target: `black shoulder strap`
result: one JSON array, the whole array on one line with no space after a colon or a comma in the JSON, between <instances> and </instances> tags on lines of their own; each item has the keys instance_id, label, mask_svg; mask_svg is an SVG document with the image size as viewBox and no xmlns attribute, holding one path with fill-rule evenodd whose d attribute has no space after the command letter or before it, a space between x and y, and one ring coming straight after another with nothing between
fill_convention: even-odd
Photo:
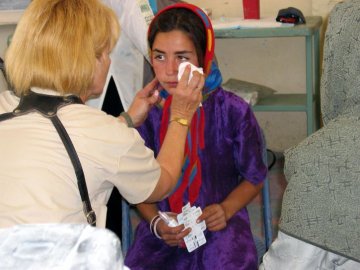
<instances>
[{"instance_id":1,"label":"black shoulder strap","mask_svg":"<svg viewBox=\"0 0 360 270\"><path fill-rule=\"evenodd\" d=\"M68 96L64 97L60 96L53 96L35 93L31 91L29 93L21 97L19 105L15 108L13 112L1 114L0 117L0 121L6 120L18 116L26 114L30 112L37 112L50 119L57 131L65 147L70 158L76 174L78 187L83 205L83 210L89 224L95 226L96 224L96 216L91 206L83 170L79 159L73 144L65 128L57 115L57 110L60 108L70 104L82 104L82 101L77 96Z\"/></svg>"}]
</instances>

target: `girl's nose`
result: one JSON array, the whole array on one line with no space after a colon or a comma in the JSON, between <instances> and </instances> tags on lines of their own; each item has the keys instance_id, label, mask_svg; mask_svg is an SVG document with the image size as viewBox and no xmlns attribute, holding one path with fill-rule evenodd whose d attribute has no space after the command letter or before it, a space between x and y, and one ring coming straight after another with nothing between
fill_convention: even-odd
<instances>
[{"instance_id":1,"label":"girl's nose","mask_svg":"<svg viewBox=\"0 0 360 270\"><path fill-rule=\"evenodd\" d=\"M166 71L167 75L173 75L178 73L178 65L177 61L173 60L168 60L170 61L167 61L166 67Z\"/></svg>"}]
</instances>

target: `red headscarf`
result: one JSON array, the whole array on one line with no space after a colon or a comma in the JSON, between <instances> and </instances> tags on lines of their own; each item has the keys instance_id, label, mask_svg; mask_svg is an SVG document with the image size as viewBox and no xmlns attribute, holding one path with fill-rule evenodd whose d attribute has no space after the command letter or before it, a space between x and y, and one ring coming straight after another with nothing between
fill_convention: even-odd
<instances>
[{"instance_id":1,"label":"red headscarf","mask_svg":"<svg viewBox=\"0 0 360 270\"><path fill-rule=\"evenodd\" d=\"M205 117L203 108L199 107L192 119L186 142L185 151L184 162L180 178L174 192L170 195L169 200L170 207L172 212L180 213L184 202L184 193L188 188L188 201L192 204L195 202L199 194L202 180L201 177L201 163L198 155L198 151L204 148L205 144L204 139L204 129ZM203 10L196 6L185 3L178 3L167 7L158 12L154 19L155 19L161 14L171 9L182 8L190 10L202 20L206 33L206 46L204 58L204 63L203 70L207 76L211 71L212 62L214 55L214 32L210 20ZM162 144L166 134L170 118L170 108L172 96L169 96L165 101L161 123L160 132L160 143ZM149 27L149 32L152 27L152 22Z\"/></svg>"}]
</instances>

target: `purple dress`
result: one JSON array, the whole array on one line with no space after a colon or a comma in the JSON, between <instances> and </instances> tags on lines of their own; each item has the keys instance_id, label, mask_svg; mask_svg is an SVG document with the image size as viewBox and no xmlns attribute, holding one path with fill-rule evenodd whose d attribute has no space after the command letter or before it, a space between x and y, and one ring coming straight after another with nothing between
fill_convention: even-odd
<instances>
[{"instance_id":1,"label":"purple dress","mask_svg":"<svg viewBox=\"0 0 360 270\"><path fill-rule=\"evenodd\" d=\"M202 165L202 186L197 200L194 205L203 209L208 205L222 202L233 189L237 187L242 179L246 179L254 184L258 184L265 180L267 169L262 159L262 140L261 131L251 109L246 102L234 94L219 88L203 103L205 114L205 147L199 154ZM134 242L130 248L125 259L125 263L131 270L144 269L184 269L188 270L211 269L244 269L248 270L257 269L257 254L250 227L249 217L245 207L239 211L229 220L225 229L216 232L204 231L207 243L190 253L184 248L170 247L161 240L152 235L149 229L149 224L145 221L141 221L136 230ZM157 155L159 148L159 135L162 110L154 107L147 120L139 130L146 143ZM167 198L157 205L163 211L169 211L169 204Z\"/></svg>"}]
</instances>

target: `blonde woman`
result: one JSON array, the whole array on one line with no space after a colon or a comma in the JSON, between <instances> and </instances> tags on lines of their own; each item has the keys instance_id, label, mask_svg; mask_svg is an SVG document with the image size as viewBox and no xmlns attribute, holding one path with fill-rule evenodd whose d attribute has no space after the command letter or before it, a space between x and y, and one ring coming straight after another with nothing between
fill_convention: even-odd
<instances>
[{"instance_id":1,"label":"blonde woman","mask_svg":"<svg viewBox=\"0 0 360 270\"><path fill-rule=\"evenodd\" d=\"M45 97L49 100L71 96L84 102L91 97L102 93L110 63L109 55L119 36L119 25L115 14L98 0L33 0L25 11L16 29L5 59L8 80L14 90L5 92L0 95L0 114L11 112L29 95ZM91 204L96 214L98 227L104 227L106 220L106 203L114 186L118 188L122 195L131 203L156 201L168 195L175 187L180 171L184 150L187 127L174 122L170 125L163 147L156 160L152 151L145 147L143 141L136 130L127 125L139 126L145 119L149 110L158 100L157 81L153 81L147 86L138 92L128 112L116 118L83 104L73 104L57 108L57 115L70 137L83 168ZM0 228L23 223L86 223L73 166L58 133L47 118L37 112L31 112L0 123ZM172 116L190 121L203 96L197 87L204 85L204 78L197 73L188 84L189 68L176 91L171 109Z\"/></svg>"}]
</instances>

